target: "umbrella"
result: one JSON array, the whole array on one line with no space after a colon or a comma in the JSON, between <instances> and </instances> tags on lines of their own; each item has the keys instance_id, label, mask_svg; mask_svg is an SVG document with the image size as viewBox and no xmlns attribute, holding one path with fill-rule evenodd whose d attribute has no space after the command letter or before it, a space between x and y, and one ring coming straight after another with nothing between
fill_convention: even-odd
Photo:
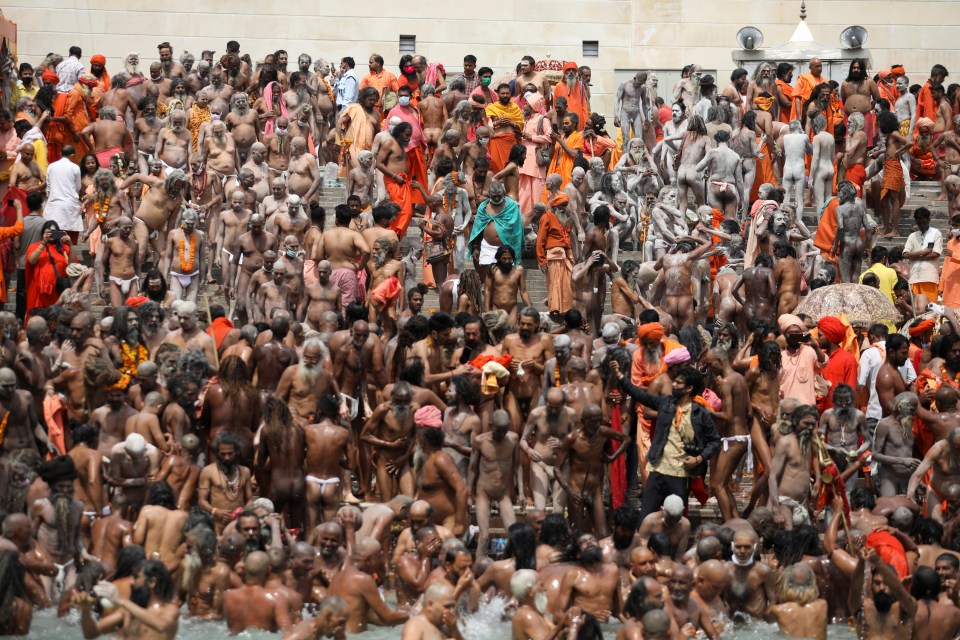
<instances>
[{"instance_id":1,"label":"umbrella","mask_svg":"<svg viewBox=\"0 0 960 640\"><path fill-rule=\"evenodd\" d=\"M560 60L551 59L548 53L547 58L537 61L534 68L536 72L544 74L551 86L555 86L562 78L562 73L564 61Z\"/></svg>"},{"instance_id":2,"label":"umbrella","mask_svg":"<svg viewBox=\"0 0 960 640\"><path fill-rule=\"evenodd\" d=\"M887 297L880 290L869 286L851 283L843 283L821 287L809 293L794 311L795 314L805 314L817 321L826 316L836 316L845 313L851 325L866 327L876 323L896 322L901 319L901 314Z\"/></svg>"}]
</instances>

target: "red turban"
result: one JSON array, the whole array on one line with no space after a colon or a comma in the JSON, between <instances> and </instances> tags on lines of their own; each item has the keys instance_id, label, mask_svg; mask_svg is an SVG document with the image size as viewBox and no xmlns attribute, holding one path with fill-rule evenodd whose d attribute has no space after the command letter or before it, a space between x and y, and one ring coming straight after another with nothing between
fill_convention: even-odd
<instances>
[{"instance_id":1,"label":"red turban","mask_svg":"<svg viewBox=\"0 0 960 640\"><path fill-rule=\"evenodd\" d=\"M41 75L41 79L45 85L52 85L58 84L60 80L58 76L54 72L50 71L46 71Z\"/></svg>"},{"instance_id":2,"label":"red turban","mask_svg":"<svg viewBox=\"0 0 960 640\"><path fill-rule=\"evenodd\" d=\"M838 344L842 344L846 335L846 329L841 320L836 317L830 316L826 316L819 321L817 326L821 334L828 339L831 343Z\"/></svg>"},{"instance_id":3,"label":"red turban","mask_svg":"<svg viewBox=\"0 0 960 640\"><path fill-rule=\"evenodd\" d=\"M935 325L935 321L929 318L924 320L915 326L911 326L909 329L909 333L911 337L919 337L932 330Z\"/></svg>"},{"instance_id":4,"label":"red turban","mask_svg":"<svg viewBox=\"0 0 960 640\"><path fill-rule=\"evenodd\" d=\"M136 296L134 297L130 297L125 300L126 305L134 307L138 307L149 300L149 298L142 296Z\"/></svg>"},{"instance_id":5,"label":"red turban","mask_svg":"<svg viewBox=\"0 0 960 640\"><path fill-rule=\"evenodd\" d=\"M551 199L549 203L550 207L554 207L563 205L567 205L569 202L569 197L563 193L559 193Z\"/></svg>"},{"instance_id":6,"label":"red turban","mask_svg":"<svg viewBox=\"0 0 960 640\"><path fill-rule=\"evenodd\" d=\"M665 336L665 329L661 323L656 322L640 325L637 329L637 338L642 341L651 340L662 340Z\"/></svg>"},{"instance_id":7,"label":"red turban","mask_svg":"<svg viewBox=\"0 0 960 640\"><path fill-rule=\"evenodd\" d=\"M97 54L92 56L90 60L91 64L98 64L102 66L106 64L106 57L100 54Z\"/></svg>"},{"instance_id":8,"label":"red turban","mask_svg":"<svg viewBox=\"0 0 960 640\"><path fill-rule=\"evenodd\" d=\"M443 424L442 416L440 410L436 407L432 405L426 405L417 410L414 415L414 421L419 427L442 428Z\"/></svg>"},{"instance_id":9,"label":"red turban","mask_svg":"<svg viewBox=\"0 0 960 640\"><path fill-rule=\"evenodd\" d=\"M98 83L96 80L88 77L81 76L78 80L78 83L88 87L96 87Z\"/></svg>"}]
</instances>

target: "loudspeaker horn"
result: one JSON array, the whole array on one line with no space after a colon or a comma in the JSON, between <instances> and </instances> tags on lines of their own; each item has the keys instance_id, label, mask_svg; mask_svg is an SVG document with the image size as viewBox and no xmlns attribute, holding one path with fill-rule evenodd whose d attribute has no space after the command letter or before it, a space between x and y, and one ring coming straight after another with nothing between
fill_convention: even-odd
<instances>
[{"instance_id":1,"label":"loudspeaker horn","mask_svg":"<svg viewBox=\"0 0 960 640\"><path fill-rule=\"evenodd\" d=\"M763 36L760 30L751 26L747 26L740 29L737 33L736 38L741 47L746 50L753 50L759 48L763 41Z\"/></svg>"},{"instance_id":2,"label":"loudspeaker horn","mask_svg":"<svg viewBox=\"0 0 960 640\"><path fill-rule=\"evenodd\" d=\"M867 30L863 26L855 25L845 28L840 35L840 42L843 48L848 49L860 49L866 41L868 34Z\"/></svg>"}]
</instances>

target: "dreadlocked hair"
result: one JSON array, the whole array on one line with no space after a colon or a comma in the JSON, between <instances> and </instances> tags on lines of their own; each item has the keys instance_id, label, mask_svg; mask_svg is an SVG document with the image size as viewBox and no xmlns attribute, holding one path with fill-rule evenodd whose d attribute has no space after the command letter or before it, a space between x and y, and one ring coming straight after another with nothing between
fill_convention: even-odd
<instances>
[{"instance_id":1,"label":"dreadlocked hair","mask_svg":"<svg viewBox=\"0 0 960 640\"><path fill-rule=\"evenodd\" d=\"M300 424L293 420L288 404L275 395L266 397L262 411L263 426L261 433L262 440L267 446L267 450L274 459L286 459L291 445L289 429L301 429Z\"/></svg>"}]
</instances>

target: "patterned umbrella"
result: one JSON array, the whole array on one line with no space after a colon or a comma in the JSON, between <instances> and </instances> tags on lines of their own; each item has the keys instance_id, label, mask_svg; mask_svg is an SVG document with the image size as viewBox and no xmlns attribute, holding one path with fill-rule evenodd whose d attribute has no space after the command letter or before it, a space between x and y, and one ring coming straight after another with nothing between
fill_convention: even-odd
<instances>
[{"instance_id":1,"label":"patterned umbrella","mask_svg":"<svg viewBox=\"0 0 960 640\"><path fill-rule=\"evenodd\" d=\"M564 61L560 60L551 59L550 54L546 54L548 58L535 62L535 72L543 73L553 87L562 79L562 73Z\"/></svg>"},{"instance_id":2,"label":"patterned umbrella","mask_svg":"<svg viewBox=\"0 0 960 640\"><path fill-rule=\"evenodd\" d=\"M869 286L851 283L843 283L819 288L811 292L794 311L795 314L807 314L817 321L826 316L834 316L845 313L851 325L866 327L875 323L898 322L901 318L901 314L887 297L879 290Z\"/></svg>"}]
</instances>

